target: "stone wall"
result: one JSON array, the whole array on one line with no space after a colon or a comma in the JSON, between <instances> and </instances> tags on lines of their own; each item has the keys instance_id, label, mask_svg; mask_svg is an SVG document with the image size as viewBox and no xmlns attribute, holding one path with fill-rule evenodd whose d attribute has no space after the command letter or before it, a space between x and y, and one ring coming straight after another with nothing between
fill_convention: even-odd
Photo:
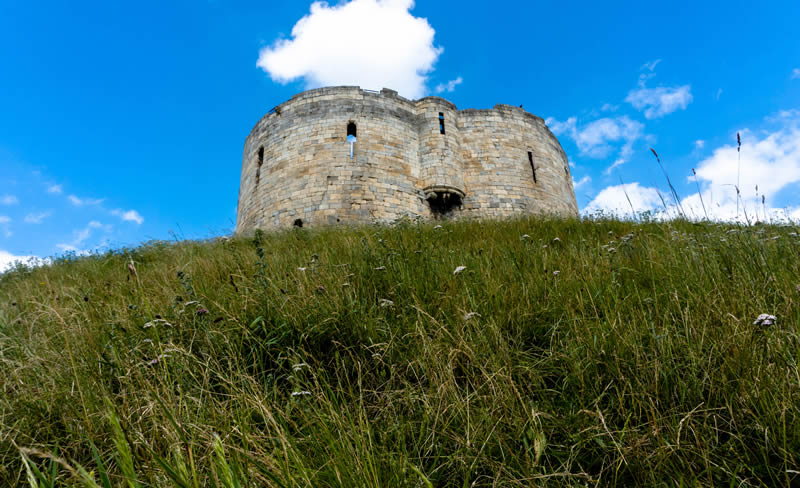
<instances>
[{"instance_id":1,"label":"stone wall","mask_svg":"<svg viewBox=\"0 0 800 488\"><path fill-rule=\"evenodd\" d=\"M298 224L311 225L389 221L405 216L429 218L448 217L496 217L524 213L550 213L565 216L577 216L577 207L565 152L541 119L513 106L499 105L490 110L459 110L451 103L437 96L410 101L387 89L377 92L351 87L334 87L304 91L266 114L247 137L244 149L236 232ZM352 155L347 137L348 123L355 123L357 132ZM529 160L534 160L536 183ZM444 135L441 131L440 113L444 122Z\"/></svg>"}]
</instances>

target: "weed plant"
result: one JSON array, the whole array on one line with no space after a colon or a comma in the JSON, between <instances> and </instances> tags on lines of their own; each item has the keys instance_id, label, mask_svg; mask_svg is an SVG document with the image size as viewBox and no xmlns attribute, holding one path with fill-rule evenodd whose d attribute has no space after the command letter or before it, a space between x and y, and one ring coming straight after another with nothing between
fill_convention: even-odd
<instances>
[{"instance_id":1,"label":"weed plant","mask_svg":"<svg viewBox=\"0 0 800 488\"><path fill-rule=\"evenodd\" d=\"M87 257L65 257L47 266L15 269L0 276L0 486L175 487L251 487L706 486L785 486L797 484L800 471L800 339L800 239L794 226L735 226L706 223L526 219L497 222L456 222L334 229L302 229L203 242L155 243ZM777 324L765 328L752 324L762 312L777 316Z\"/></svg>"}]
</instances>

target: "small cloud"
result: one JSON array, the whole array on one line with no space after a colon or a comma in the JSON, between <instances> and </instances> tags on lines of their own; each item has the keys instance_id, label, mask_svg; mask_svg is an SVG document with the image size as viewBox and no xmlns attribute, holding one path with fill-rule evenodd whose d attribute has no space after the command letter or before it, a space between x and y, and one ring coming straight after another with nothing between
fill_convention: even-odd
<instances>
[{"instance_id":1,"label":"small cloud","mask_svg":"<svg viewBox=\"0 0 800 488\"><path fill-rule=\"evenodd\" d=\"M607 103L603 104L600 110L603 112L614 112L618 110L619 106Z\"/></svg>"},{"instance_id":2,"label":"small cloud","mask_svg":"<svg viewBox=\"0 0 800 488\"><path fill-rule=\"evenodd\" d=\"M631 90L625 100L638 110L643 111L646 118L651 119L659 118L679 110L684 110L693 99L690 85L686 85L674 87L665 87L661 86L654 88L650 88L646 87L646 79L640 78L637 89Z\"/></svg>"},{"instance_id":3,"label":"small cloud","mask_svg":"<svg viewBox=\"0 0 800 488\"><path fill-rule=\"evenodd\" d=\"M581 180L575 181L573 178L573 186L575 190L577 190L583 186L591 182L591 177L587 175L580 179Z\"/></svg>"},{"instance_id":4,"label":"small cloud","mask_svg":"<svg viewBox=\"0 0 800 488\"><path fill-rule=\"evenodd\" d=\"M703 140L696 140L694 143L696 149L699 149L697 150L704 148L705 144L705 141Z\"/></svg>"},{"instance_id":5,"label":"small cloud","mask_svg":"<svg viewBox=\"0 0 800 488\"><path fill-rule=\"evenodd\" d=\"M437 93L447 92L449 93L454 91L455 87L463 82L463 78L459 76L456 79L448 81L447 83L440 84L436 86L435 91Z\"/></svg>"},{"instance_id":6,"label":"small cloud","mask_svg":"<svg viewBox=\"0 0 800 488\"><path fill-rule=\"evenodd\" d=\"M655 68L661 61L661 59L656 59L656 60L645 63L640 67L640 70L647 70L652 72Z\"/></svg>"},{"instance_id":7,"label":"small cloud","mask_svg":"<svg viewBox=\"0 0 800 488\"><path fill-rule=\"evenodd\" d=\"M97 205L103 202L105 199L99 199L83 198L83 199L71 194L67 198L73 205L78 206L86 206Z\"/></svg>"},{"instance_id":8,"label":"small cloud","mask_svg":"<svg viewBox=\"0 0 800 488\"><path fill-rule=\"evenodd\" d=\"M617 158L612 165L607 168L604 172L605 175L609 175L614 169L626 163L626 160L623 158Z\"/></svg>"},{"instance_id":9,"label":"small cloud","mask_svg":"<svg viewBox=\"0 0 800 488\"><path fill-rule=\"evenodd\" d=\"M111 211L111 214L120 217L124 221L129 221L134 222L139 225L143 223L144 219L136 210L129 210L115 209Z\"/></svg>"},{"instance_id":10,"label":"small cloud","mask_svg":"<svg viewBox=\"0 0 800 488\"><path fill-rule=\"evenodd\" d=\"M7 194L0 197L0 204L7 205L11 205L18 204L19 202L18 198L16 196Z\"/></svg>"},{"instance_id":11,"label":"small cloud","mask_svg":"<svg viewBox=\"0 0 800 488\"><path fill-rule=\"evenodd\" d=\"M800 68L796 68L792 70L791 79L800 79Z\"/></svg>"},{"instance_id":12,"label":"small cloud","mask_svg":"<svg viewBox=\"0 0 800 488\"><path fill-rule=\"evenodd\" d=\"M720 87L716 93L715 97L715 101L716 99L718 101L720 98L723 92L723 89L721 88Z\"/></svg>"},{"instance_id":13,"label":"small cloud","mask_svg":"<svg viewBox=\"0 0 800 488\"><path fill-rule=\"evenodd\" d=\"M61 194L63 190L62 185L58 184L54 184L47 187L47 193L56 194Z\"/></svg>"},{"instance_id":14,"label":"small cloud","mask_svg":"<svg viewBox=\"0 0 800 488\"><path fill-rule=\"evenodd\" d=\"M10 217L2 215L0 215L0 224L7 224L11 222L11 221Z\"/></svg>"},{"instance_id":15,"label":"small cloud","mask_svg":"<svg viewBox=\"0 0 800 488\"><path fill-rule=\"evenodd\" d=\"M49 212L42 212L38 213L30 213L25 216L24 221L27 223L36 224L40 224L43 220L52 214Z\"/></svg>"},{"instance_id":16,"label":"small cloud","mask_svg":"<svg viewBox=\"0 0 800 488\"><path fill-rule=\"evenodd\" d=\"M77 229L73 231L73 238L71 242L67 243L62 243L56 244L57 248L64 252L74 252L81 255L89 254L89 250L79 248L91 235L93 229L101 229L107 233L111 231L113 227L109 224L105 225L95 220L93 220L88 223L86 227L81 229ZM104 246L105 239L102 243L94 248Z\"/></svg>"}]
</instances>

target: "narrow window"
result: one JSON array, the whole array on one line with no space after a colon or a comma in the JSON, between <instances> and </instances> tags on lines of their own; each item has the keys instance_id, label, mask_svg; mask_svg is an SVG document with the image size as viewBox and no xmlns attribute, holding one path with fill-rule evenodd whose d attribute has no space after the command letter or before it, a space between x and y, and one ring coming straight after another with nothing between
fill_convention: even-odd
<instances>
[{"instance_id":1,"label":"narrow window","mask_svg":"<svg viewBox=\"0 0 800 488\"><path fill-rule=\"evenodd\" d=\"M537 183L536 170L534 163L533 156L532 152L530 150L528 153L528 157L532 172L534 183Z\"/></svg>"},{"instance_id":2,"label":"narrow window","mask_svg":"<svg viewBox=\"0 0 800 488\"><path fill-rule=\"evenodd\" d=\"M440 134L445 134L444 115L442 112L439 112L439 122Z\"/></svg>"},{"instance_id":3,"label":"narrow window","mask_svg":"<svg viewBox=\"0 0 800 488\"><path fill-rule=\"evenodd\" d=\"M256 188L259 184L260 180L260 174L261 168L263 164L264 152L264 148L260 147L258 151L257 167L256 176Z\"/></svg>"},{"instance_id":4,"label":"narrow window","mask_svg":"<svg viewBox=\"0 0 800 488\"><path fill-rule=\"evenodd\" d=\"M350 156L352 160L354 153L354 144L358 138L356 137L357 131L356 124L353 122L349 122L347 126L347 135L346 139L350 144Z\"/></svg>"},{"instance_id":5,"label":"narrow window","mask_svg":"<svg viewBox=\"0 0 800 488\"><path fill-rule=\"evenodd\" d=\"M569 171L567 166L564 167L566 176L569 176Z\"/></svg>"}]
</instances>

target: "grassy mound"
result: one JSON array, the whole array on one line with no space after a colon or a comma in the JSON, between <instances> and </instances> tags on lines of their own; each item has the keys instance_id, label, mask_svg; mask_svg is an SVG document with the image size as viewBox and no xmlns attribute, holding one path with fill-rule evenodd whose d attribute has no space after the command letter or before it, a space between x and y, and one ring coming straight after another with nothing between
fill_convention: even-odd
<instances>
[{"instance_id":1,"label":"grassy mound","mask_svg":"<svg viewBox=\"0 0 800 488\"><path fill-rule=\"evenodd\" d=\"M587 222L527 219L501 222L474 222L292 231L210 242L155 243L103 255L59 260L49 267L15 270L0 277L0 486L306 486L310 487L623 485L789 485L800 481L800 336L800 237L790 227L733 227L686 223ZM778 316L770 328L752 325L762 312Z\"/></svg>"}]
</instances>

